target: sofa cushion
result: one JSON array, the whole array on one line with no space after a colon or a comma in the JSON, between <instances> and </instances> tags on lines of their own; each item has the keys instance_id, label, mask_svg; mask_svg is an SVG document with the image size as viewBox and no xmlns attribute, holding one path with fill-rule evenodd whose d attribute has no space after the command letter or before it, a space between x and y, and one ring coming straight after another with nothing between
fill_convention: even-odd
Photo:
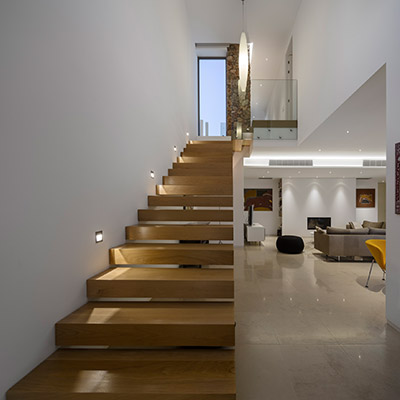
<instances>
[{"instance_id":1,"label":"sofa cushion","mask_svg":"<svg viewBox=\"0 0 400 400\"><path fill-rule=\"evenodd\" d=\"M363 228L382 228L384 222L374 222L365 220L362 225Z\"/></svg>"},{"instance_id":2,"label":"sofa cushion","mask_svg":"<svg viewBox=\"0 0 400 400\"><path fill-rule=\"evenodd\" d=\"M363 228L361 224L358 222L354 221L350 221L350 223L349 221L350 229L361 229Z\"/></svg>"},{"instance_id":3,"label":"sofa cushion","mask_svg":"<svg viewBox=\"0 0 400 400\"><path fill-rule=\"evenodd\" d=\"M365 235L369 233L369 229L368 228L354 229L348 229L332 227L328 227L327 230L327 234L337 234L341 235L345 234L352 235L360 235L365 234Z\"/></svg>"},{"instance_id":4,"label":"sofa cushion","mask_svg":"<svg viewBox=\"0 0 400 400\"><path fill-rule=\"evenodd\" d=\"M369 228L369 234L378 235L386 235L386 229L374 228Z\"/></svg>"},{"instance_id":5,"label":"sofa cushion","mask_svg":"<svg viewBox=\"0 0 400 400\"><path fill-rule=\"evenodd\" d=\"M316 232L321 233L326 233L326 230L325 230L318 226L315 227Z\"/></svg>"}]
</instances>

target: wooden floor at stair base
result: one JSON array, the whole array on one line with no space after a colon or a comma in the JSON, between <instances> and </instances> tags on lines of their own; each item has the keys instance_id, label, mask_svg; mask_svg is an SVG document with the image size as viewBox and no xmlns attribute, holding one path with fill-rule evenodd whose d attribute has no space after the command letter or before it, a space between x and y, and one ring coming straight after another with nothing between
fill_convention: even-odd
<instances>
[{"instance_id":1,"label":"wooden floor at stair base","mask_svg":"<svg viewBox=\"0 0 400 400\"><path fill-rule=\"evenodd\" d=\"M234 400L236 396L234 350L210 350L202 349L188 350L184 349L174 350L63 350L57 351L37 367L7 392L7 400Z\"/></svg>"},{"instance_id":2,"label":"wooden floor at stair base","mask_svg":"<svg viewBox=\"0 0 400 400\"><path fill-rule=\"evenodd\" d=\"M166 225L155 225L148 224L144 225L126 226L126 240L233 240L233 225L190 224L182 225L174 225L170 224Z\"/></svg>"},{"instance_id":3,"label":"wooden floor at stair base","mask_svg":"<svg viewBox=\"0 0 400 400\"><path fill-rule=\"evenodd\" d=\"M234 295L234 290L233 269L215 269L169 268L122 267L118 268L111 268L95 276L87 281L87 296L90 298L144 298L149 297L158 298L213 299L233 299Z\"/></svg>"},{"instance_id":4,"label":"wooden floor at stair base","mask_svg":"<svg viewBox=\"0 0 400 400\"><path fill-rule=\"evenodd\" d=\"M131 347L165 346L234 346L235 340L234 306L232 302L216 302L212 303L196 302L89 302L57 323L55 327L56 339L56 346L108 346Z\"/></svg>"},{"instance_id":5,"label":"wooden floor at stair base","mask_svg":"<svg viewBox=\"0 0 400 400\"><path fill-rule=\"evenodd\" d=\"M204 207L233 207L233 196L193 196L181 195L179 196L148 196L148 206L152 207L159 206L187 206L191 207L195 206Z\"/></svg>"},{"instance_id":6,"label":"wooden floor at stair base","mask_svg":"<svg viewBox=\"0 0 400 400\"><path fill-rule=\"evenodd\" d=\"M110 265L120 265L129 264L133 265L142 264L153 264L157 265L161 264L196 265L233 265L233 256L234 254L233 245L223 244L163 244L148 243L148 244L127 243L123 245L110 249Z\"/></svg>"}]
</instances>

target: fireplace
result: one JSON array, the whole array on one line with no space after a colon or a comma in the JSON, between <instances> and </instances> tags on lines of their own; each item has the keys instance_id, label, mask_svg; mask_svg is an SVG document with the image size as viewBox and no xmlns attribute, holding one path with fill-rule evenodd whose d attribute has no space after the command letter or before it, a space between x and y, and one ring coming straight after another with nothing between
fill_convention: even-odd
<instances>
[{"instance_id":1,"label":"fireplace","mask_svg":"<svg viewBox=\"0 0 400 400\"><path fill-rule=\"evenodd\" d=\"M317 226L323 229L325 229L329 226L331 226L331 217L308 217L307 220L307 229L310 230L314 230Z\"/></svg>"}]
</instances>

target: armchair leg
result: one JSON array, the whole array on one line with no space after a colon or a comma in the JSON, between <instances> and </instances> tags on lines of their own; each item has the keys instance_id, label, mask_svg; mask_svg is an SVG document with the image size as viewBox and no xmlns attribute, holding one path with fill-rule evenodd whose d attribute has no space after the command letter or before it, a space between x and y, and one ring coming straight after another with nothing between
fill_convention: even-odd
<instances>
[{"instance_id":1,"label":"armchair leg","mask_svg":"<svg viewBox=\"0 0 400 400\"><path fill-rule=\"evenodd\" d=\"M369 273L367 281L365 287L368 288L368 284L370 279L371 274L374 262L376 261L373 259L371 264Z\"/></svg>"}]
</instances>

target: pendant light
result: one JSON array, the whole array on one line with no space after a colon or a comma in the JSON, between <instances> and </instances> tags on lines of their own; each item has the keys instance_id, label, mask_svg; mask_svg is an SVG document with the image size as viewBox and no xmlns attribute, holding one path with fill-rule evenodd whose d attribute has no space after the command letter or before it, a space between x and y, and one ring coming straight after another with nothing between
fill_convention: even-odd
<instances>
[{"instance_id":1,"label":"pendant light","mask_svg":"<svg viewBox=\"0 0 400 400\"><path fill-rule=\"evenodd\" d=\"M243 30L240 37L239 52L239 74L240 90L245 93L246 89L248 77L249 60L247 39L244 26L245 25L244 20L245 20L244 15L244 0L242 0L242 26Z\"/></svg>"}]
</instances>

